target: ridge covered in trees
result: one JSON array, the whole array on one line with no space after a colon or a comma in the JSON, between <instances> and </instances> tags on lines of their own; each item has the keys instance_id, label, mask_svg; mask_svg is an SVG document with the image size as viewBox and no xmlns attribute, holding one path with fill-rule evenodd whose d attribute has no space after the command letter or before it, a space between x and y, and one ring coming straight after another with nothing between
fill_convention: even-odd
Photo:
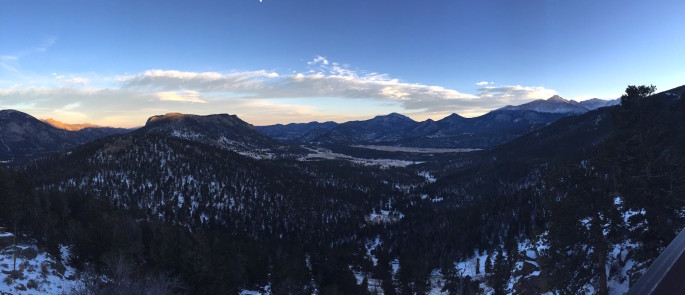
<instances>
[{"instance_id":1,"label":"ridge covered in trees","mask_svg":"<svg viewBox=\"0 0 685 295\"><path fill-rule=\"evenodd\" d=\"M685 194L685 121L685 105L680 88L657 94L652 86L629 86L620 105L566 118L494 149L459 155L447 155L406 167L369 166L341 160L306 161L284 158L255 160L205 143L159 134L140 133L112 136L0 173L0 220L24 239L33 240L53 255L60 256L59 245L68 245L72 251L72 264L79 269L127 280L96 282L93 289L112 290L128 281L128 286L152 286L151 282L162 282L164 292L200 294L233 293L267 287L275 294L360 294L378 292L393 294L427 294L437 271L441 274L443 291L452 294L481 293L485 287L497 294L519 291L572 293L589 287L601 294L609 294L612 281L635 281L685 224L682 213ZM538 276L522 275L525 255L521 253L521 244L541 244L536 249ZM455 264L473 257L477 254L474 276L464 274ZM427 181L423 174L431 173L438 181ZM617 269L626 269L625 279Z\"/></svg>"}]
</instances>

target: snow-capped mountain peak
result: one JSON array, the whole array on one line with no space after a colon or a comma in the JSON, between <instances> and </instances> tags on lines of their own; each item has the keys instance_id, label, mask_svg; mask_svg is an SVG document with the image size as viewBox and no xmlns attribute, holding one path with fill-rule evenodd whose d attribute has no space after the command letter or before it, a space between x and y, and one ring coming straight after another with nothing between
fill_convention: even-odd
<instances>
[{"instance_id":1,"label":"snow-capped mountain peak","mask_svg":"<svg viewBox=\"0 0 685 295\"><path fill-rule=\"evenodd\" d=\"M535 100L521 105L515 106L506 106L500 110L526 110L539 112L544 113L568 113L577 114L584 113L590 110L577 102L572 100L568 100L558 95L555 95L545 100L541 99Z\"/></svg>"},{"instance_id":2,"label":"snow-capped mountain peak","mask_svg":"<svg viewBox=\"0 0 685 295\"><path fill-rule=\"evenodd\" d=\"M548 102L561 102L570 103L572 102L558 95L555 95L547 99Z\"/></svg>"}]
</instances>

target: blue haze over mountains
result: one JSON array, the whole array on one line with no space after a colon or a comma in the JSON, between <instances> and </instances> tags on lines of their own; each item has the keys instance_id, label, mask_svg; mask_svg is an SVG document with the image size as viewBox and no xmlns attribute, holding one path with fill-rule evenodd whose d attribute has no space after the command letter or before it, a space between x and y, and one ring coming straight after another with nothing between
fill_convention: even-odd
<instances>
[{"instance_id":1,"label":"blue haze over mountains","mask_svg":"<svg viewBox=\"0 0 685 295\"><path fill-rule=\"evenodd\" d=\"M610 291L626 290L657 254L653 249L670 240L672 233L680 228L679 214L669 216L669 206L645 206L644 213L634 210L649 201L630 185L641 185L633 179L644 166L621 163L643 154L632 141L638 131L647 136L642 147L670 174L665 183L674 183L679 196L685 191L683 156L683 86L650 96L640 110L647 119L641 129L632 118L637 112L624 106L600 107L618 102L593 101L588 107L556 97L514 107L506 107L472 119L453 114L441 120L417 122L395 113L363 121L279 125L280 131L313 134L317 127L322 131L301 147L270 138L236 116L224 114L203 116L175 113L153 116L138 130L107 136L72 148L65 146L78 135L51 126L28 115L10 110L1 112L3 139L16 139L10 147L42 148L40 158L22 165L20 171L41 194L40 188L55 188L54 197L68 192L81 195L72 203L103 202L108 206L87 205L97 218L102 208L130 214L131 221L147 220L152 228L169 225L189 234L168 236L167 231L145 231L132 235L131 242L141 237L182 247L183 259L203 261L222 249L243 260L216 259L218 265L232 265L226 269L212 265L209 272L200 271L205 265L176 268L185 286L200 293L204 290L280 290L273 293L286 293L294 276L304 283L297 287L310 294L327 286L326 278L348 277L341 285L350 294L361 294L364 288L423 292L441 288L416 284L434 279L448 248L455 252L446 258L450 265L483 262L504 252L514 260L510 264L529 263L525 269L493 268L474 275L469 287L475 294L491 287L521 293L541 293L566 287L565 274L548 273L557 268L555 252L579 258L562 264L582 275L582 287L600 280L591 266L596 256L583 251L567 251L566 242L583 249L594 246L584 226L578 227L592 211L582 206L593 205L574 196L558 199L570 191L557 185L569 180L571 188L586 183L558 174L557 167L597 167L597 179L606 180L605 175L619 175L616 194L578 194L600 199L622 224L609 227L619 235L606 242L611 247L625 247L619 260L609 251L605 255L615 269L609 275ZM367 159L413 153L380 151L356 147L345 149L339 146L401 144L406 146L452 144L483 145L481 151L421 154L390 168L364 162L358 150L367 150ZM96 237L97 248L76 239L74 251L83 260L93 251L118 247L111 241ZM652 228L638 220L655 216L678 223L661 227L658 239L640 236ZM276 249L293 245L298 248L289 254L297 258L285 264L270 263L280 257ZM96 233L109 226L136 231L137 227L119 227L117 222L91 220L81 216L84 224L97 222ZM219 234L209 252L193 252L203 243L203 234ZM313 280L305 262L310 260L314 271L330 266L336 268ZM151 261L178 260L165 252L147 251ZM490 277L512 278L513 285L500 287ZM52 140L46 145L28 145L45 137ZM273 269L287 270L283 277L269 275ZM348 150L358 154L325 158ZM461 280L445 271L444 281ZM569 242L561 238L570 232L575 236ZM355 277L374 281L359 285ZM216 278L237 275L232 282ZM623 176L621 169L639 169ZM62 151L47 156L48 148ZM657 157L669 150L674 156ZM561 230L548 224L569 226ZM517 244L528 248L522 254ZM330 148L334 153L319 152ZM600 166L605 161L613 165Z\"/></svg>"},{"instance_id":2,"label":"blue haze over mountains","mask_svg":"<svg viewBox=\"0 0 685 295\"><path fill-rule=\"evenodd\" d=\"M565 99L556 95L546 100L540 99L517 106L507 106L474 118L465 118L455 113L438 121L430 120L418 122L400 114L394 113L362 121L352 121L339 124L332 122L319 122L283 124L256 127L259 131L273 138L284 142L300 144L347 145L392 145L417 147L464 148L489 148L511 140L533 130L537 129L566 116L581 114L599 108L618 104L619 100L609 100L593 99L580 102Z\"/></svg>"},{"instance_id":3,"label":"blue haze over mountains","mask_svg":"<svg viewBox=\"0 0 685 295\"><path fill-rule=\"evenodd\" d=\"M287 144L332 145L383 145L444 148L489 148L509 141L526 133L540 128L563 117L580 114L598 108L617 104L618 100L609 101L596 99L579 102L565 100L557 95L545 100L537 100L517 106L507 106L474 118L465 118L455 113L438 121L430 120L418 122L398 113L378 116L369 120L340 123L328 122L293 123L254 127L235 116L221 115L198 116L173 113L162 116L151 116L145 127L135 132L165 133L178 137L206 142L240 152L271 149L277 146L284 147L271 139ZM110 135L128 133L129 129L101 127L97 126L74 131L58 128L19 111L3 110L0 114L0 134L2 138L0 149L0 160L21 159L44 155L69 148Z\"/></svg>"}]
</instances>

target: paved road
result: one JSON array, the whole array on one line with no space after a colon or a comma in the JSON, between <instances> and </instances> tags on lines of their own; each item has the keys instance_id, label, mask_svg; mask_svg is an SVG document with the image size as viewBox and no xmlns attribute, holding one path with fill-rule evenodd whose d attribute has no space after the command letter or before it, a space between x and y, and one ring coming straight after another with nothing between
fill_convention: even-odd
<instances>
[{"instance_id":1,"label":"paved road","mask_svg":"<svg viewBox=\"0 0 685 295\"><path fill-rule=\"evenodd\" d=\"M645 273L628 292L629 295L664 294L685 294L685 228L676 237L653 263Z\"/></svg>"}]
</instances>

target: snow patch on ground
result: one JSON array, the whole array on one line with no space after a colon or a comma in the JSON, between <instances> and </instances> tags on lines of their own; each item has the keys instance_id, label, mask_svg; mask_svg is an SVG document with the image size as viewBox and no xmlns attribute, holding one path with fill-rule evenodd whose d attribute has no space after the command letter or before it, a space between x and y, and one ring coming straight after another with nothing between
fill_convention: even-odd
<instances>
[{"instance_id":1,"label":"snow patch on ground","mask_svg":"<svg viewBox=\"0 0 685 295\"><path fill-rule=\"evenodd\" d=\"M39 251L37 247L33 245L18 245L16 248L17 253L16 264L16 270L13 275L14 257L15 247L9 246L0 251L0 270L4 276L0 284L0 293L5 294L68 294L80 283L76 278L76 270L66 265L66 262L69 256L69 250L65 247L61 248L61 260L56 259L44 251Z\"/></svg>"},{"instance_id":2,"label":"snow patch on ground","mask_svg":"<svg viewBox=\"0 0 685 295\"><path fill-rule=\"evenodd\" d=\"M176 130L178 129L171 131L171 136L183 139L190 140L196 140L202 138L202 136L201 135L190 131L182 130Z\"/></svg>"},{"instance_id":3,"label":"snow patch on ground","mask_svg":"<svg viewBox=\"0 0 685 295\"><path fill-rule=\"evenodd\" d=\"M384 168L391 167L406 167L410 165L422 163L423 162L409 161L404 160L386 159L359 159L357 158L351 161L358 164L361 164L367 166L380 166Z\"/></svg>"},{"instance_id":4,"label":"snow patch on ground","mask_svg":"<svg viewBox=\"0 0 685 295\"><path fill-rule=\"evenodd\" d=\"M462 149L458 148L454 149L444 148L431 148L409 147L388 146L368 145L353 145L353 147L369 149L392 152L420 153L432 154L433 153L457 153L477 151L481 149Z\"/></svg>"},{"instance_id":5,"label":"snow patch on ground","mask_svg":"<svg viewBox=\"0 0 685 295\"><path fill-rule=\"evenodd\" d=\"M254 159L259 160L270 159L274 159L275 155L271 153L267 150L255 150L251 151L237 151L238 154Z\"/></svg>"},{"instance_id":6,"label":"snow patch on ground","mask_svg":"<svg viewBox=\"0 0 685 295\"><path fill-rule=\"evenodd\" d=\"M580 220L580 221L583 226L589 230L591 225L590 223L592 220L592 218L591 217L587 217Z\"/></svg>"},{"instance_id":7,"label":"snow patch on ground","mask_svg":"<svg viewBox=\"0 0 685 295\"><path fill-rule=\"evenodd\" d=\"M479 254L478 251L474 251L474 255L469 258L469 259L457 262L455 266L457 270L457 274L463 277L469 276L473 279L484 279L485 269L485 262L487 258L487 253ZM478 274L476 274L476 267L478 267Z\"/></svg>"},{"instance_id":8,"label":"snow patch on ground","mask_svg":"<svg viewBox=\"0 0 685 295\"><path fill-rule=\"evenodd\" d=\"M441 202L445 199L441 196L437 196L437 197L432 198L431 197L429 201L433 203ZM420 196L421 200L425 200L429 198L430 196L426 194L423 194Z\"/></svg>"},{"instance_id":9,"label":"snow patch on ground","mask_svg":"<svg viewBox=\"0 0 685 295\"><path fill-rule=\"evenodd\" d=\"M437 179L433 176L427 171L422 171L418 173L418 175L424 177L428 183L434 183L436 180Z\"/></svg>"},{"instance_id":10,"label":"snow patch on ground","mask_svg":"<svg viewBox=\"0 0 685 295\"><path fill-rule=\"evenodd\" d=\"M259 288L259 290L250 290L244 289L242 290L237 294L242 295L263 295L272 294L271 292L270 285L268 284L263 287Z\"/></svg>"},{"instance_id":11,"label":"snow patch on ground","mask_svg":"<svg viewBox=\"0 0 685 295\"><path fill-rule=\"evenodd\" d=\"M443 292L442 290L445 284L444 277L441 272L440 269L436 269L431 272L429 279L429 284L430 288L427 294L430 295L443 295L450 294L447 292Z\"/></svg>"},{"instance_id":12,"label":"snow patch on ground","mask_svg":"<svg viewBox=\"0 0 685 295\"><path fill-rule=\"evenodd\" d=\"M398 281L399 273L400 269L400 265L399 260L400 259L396 258L395 259L391 261L392 274L392 278L394 282Z\"/></svg>"},{"instance_id":13,"label":"snow patch on ground","mask_svg":"<svg viewBox=\"0 0 685 295\"><path fill-rule=\"evenodd\" d=\"M405 216L402 213L394 210L393 211L387 210L381 210L377 213L374 209L373 212L368 215L365 219L367 223L376 224L386 224L393 223L397 222Z\"/></svg>"},{"instance_id":14,"label":"snow patch on ground","mask_svg":"<svg viewBox=\"0 0 685 295\"><path fill-rule=\"evenodd\" d=\"M636 215L645 215L646 213L646 212L644 208L643 208L639 211L631 209L626 211L623 215L624 221L627 224L625 225L629 225L629 222L630 218Z\"/></svg>"},{"instance_id":15,"label":"snow patch on ground","mask_svg":"<svg viewBox=\"0 0 685 295\"><path fill-rule=\"evenodd\" d=\"M372 261L374 266L378 266L377 265L378 260L373 252L377 247L377 246L381 245L380 237L378 235L375 240L372 242L368 242L366 246L367 252L367 257Z\"/></svg>"},{"instance_id":16,"label":"snow patch on ground","mask_svg":"<svg viewBox=\"0 0 685 295\"><path fill-rule=\"evenodd\" d=\"M391 167L404 167L415 164L419 164L423 162L401 160L391 159L368 159L358 158L338 153L335 153L330 150L322 148L316 148L316 149L304 147L306 149L310 151L310 152L307 156L298 158L299 161L309 161L317 159L334 160L345 160L349 161L353 163L361 164L367 166L380 166L384 168Z\"/></svg>"},{"instance_id":17,"label":"snow patch on ground","mask_svg":"<svg viewBox=\"0 0 685 295\"><path fill-rule=\"evenodd\" d=\"M639 270L643 263L639 263L633 259L632 255L641 244L627 239L622 242L611 246L607 261L607 269L609 294L624 294L628 292L631 273L636 274L642 273L646 269ZM631 226L630 218L637 215L643 215L646 213L644 208L639 210L628 209L622 213L623 220L625 225L629 230L633 230L644 225L644 220L637 225ZM623 209L623 202L620 197L616 197L614 203L618 209Z\"/></svg>"}]
</instances>

